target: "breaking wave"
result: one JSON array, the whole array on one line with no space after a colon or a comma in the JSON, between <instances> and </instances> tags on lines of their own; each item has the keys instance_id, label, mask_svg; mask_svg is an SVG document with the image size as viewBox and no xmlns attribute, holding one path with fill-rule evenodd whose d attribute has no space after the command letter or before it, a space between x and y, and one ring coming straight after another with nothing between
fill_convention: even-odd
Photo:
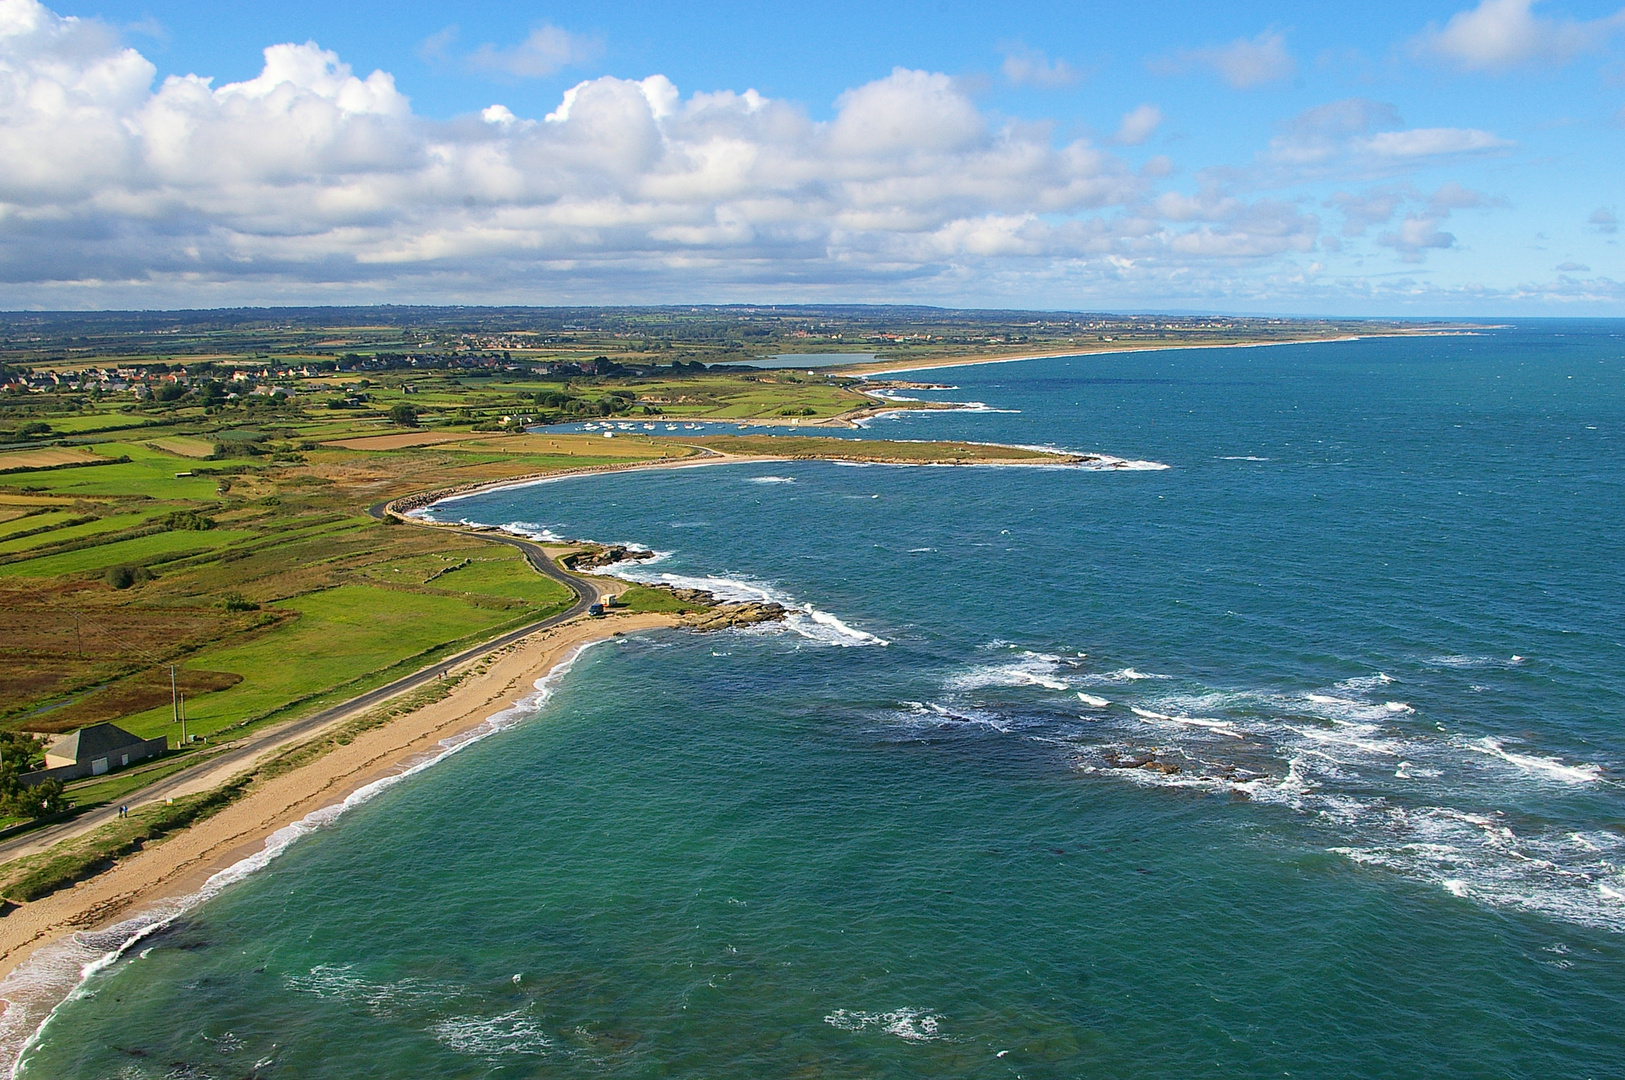
<instances>
[{"instance_id":1,"label":"breaking wave","mask_svg":"<svg viewBox=\"0 0 1625 1080\"><path fill-rule=\"evenodd\" d=\"M1358 863L1445 890L1462 899L1625 933L1625 837L1526 813L1521 806L1544 787L1615 790L1619 785L1609 767L1519 745L1504 737L1446 732L1413 703L1395 699L1396 680L1382 671L1307 690L1222 689L1130 667L1092 671L1084 658L996 643L1007 655L977 662L942 676L940 701L904 701L888 721L918 735L934 729L974 729L1058 746L1080 773L1155 788L1214 794L1281 808L1322 834L1326 850ZM1111 698L1090 691L1115 686Z\"/></svg>"},{"instance_id":2,"label":"breaking wave","mask_svg":"<svg viewBox=\"0 0 1625 1080\"><path fill-rule=\"evenodd\" d=\"M501 530L510 534L524 538L546 543L565 543L565 539L548 528L536 523L520 521L514 521L501 526Z\"/></svg>"},{"instance_id":3,"label":"breaking wave","mask_svg":"<svg viewBox=\"0 0 1625 1080\"><path fill-rule=\"evenodd\" d=\"M705 590L722 600L778 603L790 610L782 625L804 638L819 644L845 647L890 645L885 639L849 625L835 615L798 600L771 585L739 578L687 575L662 571L651 567L660 561L659 557L648 560L628 560L602 568L600 572L643 584L667 584L675 587ZM748 633L772 632L773 624L759 624Z\"/></svg>"},{"instance_id":4,"label":"breaking wave","mask_svg":"<svg viewBox=\"0 0 1625 1080\"><path fill-rule=\"evenodd\" d=\"M942 1017L908 1008L879 1013L838 1009L823 1018L825 1023L843 1031L856 1032L877 1031L911 1042L931 1041L945 1037L940 1032Z\"/></svg>"}]
</instances>

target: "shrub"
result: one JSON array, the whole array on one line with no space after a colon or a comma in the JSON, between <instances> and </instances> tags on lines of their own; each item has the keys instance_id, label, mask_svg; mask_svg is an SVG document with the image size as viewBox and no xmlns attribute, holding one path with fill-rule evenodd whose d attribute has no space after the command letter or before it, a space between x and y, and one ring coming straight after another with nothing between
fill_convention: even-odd
<instances>
[{"instance_id":1,"label":"shrub","mask_svg":"<svg viewBox=\"0 0 1625 1080\"><path fill-rule=\"evenodd\" d=\"M179 531L206 531L215 528L215 522L210 518L196 511L188 510L171 512L164 520L165 526L169 529Z\"/></svg>"},{"instance_id":2,"label":"shrub","mask_svg":"<svg viewBox=\"0 0 1625 1080\"><path fill-rule=\"evenodd\" d=\"M231 591L222 595L219 602L222 609L228 612L242 612L258 610L260 605L248 599L239 592Z\"/></svg>"},{"instance_id":3,"label":"shrub","mask_svg":"<svg viewBox=\"0 0 1625 1080\"><path fill-rule=\"evenodd\" d=\"M108 568L104 575L104 579L108 585L117 590L123 590L152 579L152 574L144 567L136 565L123 564Z\"/></svg>"}]
</instances>

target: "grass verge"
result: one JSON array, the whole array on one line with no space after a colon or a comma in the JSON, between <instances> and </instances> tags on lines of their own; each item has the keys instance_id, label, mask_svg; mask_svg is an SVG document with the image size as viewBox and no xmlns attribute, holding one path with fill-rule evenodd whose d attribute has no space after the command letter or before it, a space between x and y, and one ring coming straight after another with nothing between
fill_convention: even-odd
<instances>
[{"instance_id":1,"label":"grass verge","mask_svg":"<svg viewBox=\"0 0 1625 1080\"><path fill-rule=\"evenodd\" d=\"M221 810L244 795L253 781L252 775L244 775L210 790L141 809L78 840L65 843L39 855L19 860L7 868L11 872L0 888L7 900L35 901L107 870L119 859Z\"/></svg>"}]
</instances>

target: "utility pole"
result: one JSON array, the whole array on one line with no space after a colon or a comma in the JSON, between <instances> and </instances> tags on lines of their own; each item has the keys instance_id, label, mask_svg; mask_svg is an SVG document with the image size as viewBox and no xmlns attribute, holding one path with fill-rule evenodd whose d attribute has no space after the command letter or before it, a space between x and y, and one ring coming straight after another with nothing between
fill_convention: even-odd
<instances>
[{"instance_id":1,"label":"utility pole","mask_svg":"<svg viewBox=\"0 0 1625 1080\"><path fill-rule=\"evenodd\" d=\"M170 669L172 688L172 723L178 723L180 719L180 714L178 700L178 692L176 680L176 670L174 665L170 665Z\"/></svg>"},{"instance_id":2,"label":"utility pole","mask_svg":"<svg viewBox=\"0 0 1625 1080\"><path fill-rule=\"evenodd\" d=\"M186 726L185 703L184 695L179 696L181 734L181 741L184 746L186 742Z\"/></svg>"}]
</instances>

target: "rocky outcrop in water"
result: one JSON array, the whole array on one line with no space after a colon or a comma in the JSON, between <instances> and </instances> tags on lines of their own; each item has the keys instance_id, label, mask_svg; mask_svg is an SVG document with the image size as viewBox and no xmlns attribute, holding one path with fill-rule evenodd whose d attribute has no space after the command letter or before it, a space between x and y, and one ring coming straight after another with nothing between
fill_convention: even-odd
<instances>
[{"instance_id":1,"label":"rocky outcrop in water","mask_svg":"<svg viewBox=\"0 0 1625 1080\"><path fill-rule=\"evenodd\" d=\"M1172 762L1159 759L1155 752L1140 752L1120 755L1116 750L1109 749L1104 752L1103 756L1109 767L1117 769L1143 769L1168 775L1175 775L1182 772L1181 766Z\"/></svg>"},{"instance_id":2,"label":"rocky outcrop in water","mask_svg":"<svg viewBox=\"0 0 1625 1080\"><path fill-rule=\"evenodd\" d=\"M681 619L679 625L700 632L705 632L745 626L766 622L783 620L788 610L775 602L745 602L726 602L689 614Z\"/></svg>"},{"instance_id":3,"label":"rocky outcrop in water","mask_svg":"<svg viewBox=\"0 0 1625 1080\"><path fill-rule=\"evenodd\" d=\"M560 561L565 568L574 571L583 572L598 569L625 561L633 561L654 558L656 554L652 551L633 549L620 545L608 545L566 555Z\"/></svg>"},{"instance_id":4,"label":"rocky outcrop in water","mask_svg":"<svg viewBox=\"0 0 1625 1080\"><path fill-rule=\"evenodd\" d=\"M765 601L718 601L714 594L706 590L659 585L653 587L669 592L680 601L692 605L695 610L680 613L681 617L679 625L700 632L708 632L781 620L787 615L787 609L781 604Z\"/></svg>"}]
</instances>

